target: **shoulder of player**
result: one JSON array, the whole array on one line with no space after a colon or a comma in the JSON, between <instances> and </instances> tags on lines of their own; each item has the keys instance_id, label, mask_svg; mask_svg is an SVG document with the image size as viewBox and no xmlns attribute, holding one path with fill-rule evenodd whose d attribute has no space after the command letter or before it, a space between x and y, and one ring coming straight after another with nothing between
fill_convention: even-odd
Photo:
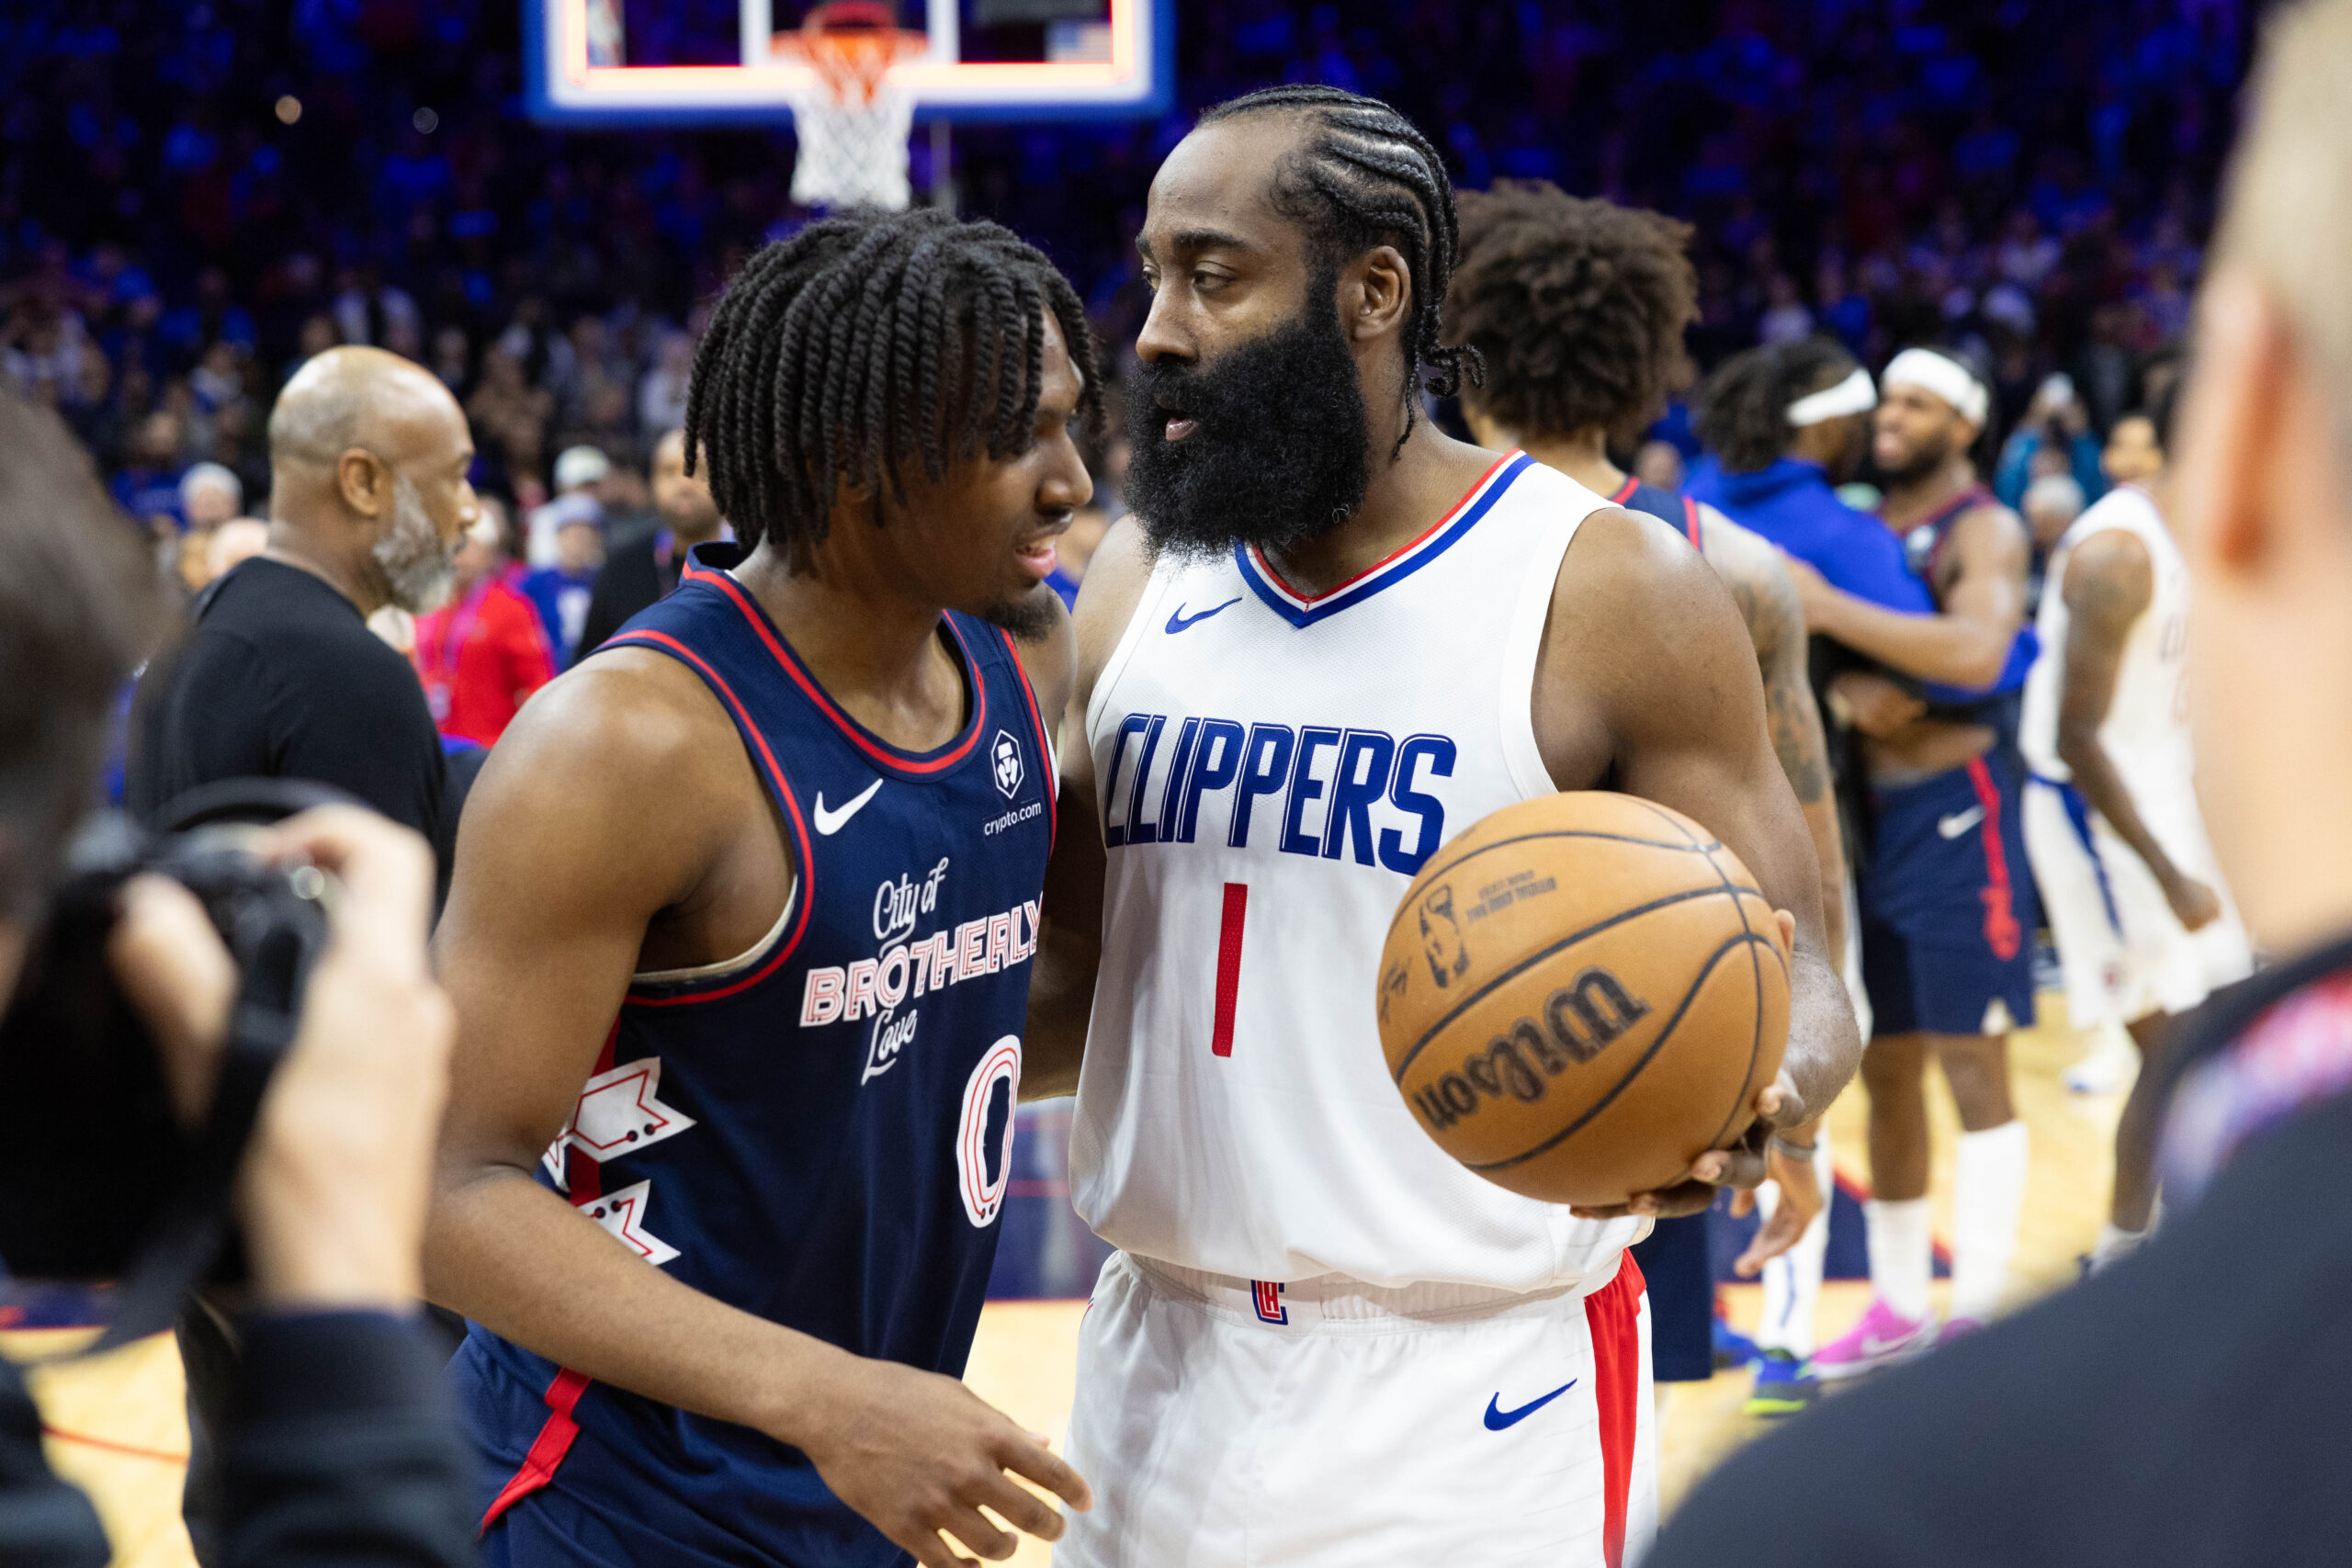
<instances>
[{"instance_id":1,"label":"shoulder of player","mask_svg":"<svg viewBox=\"0 0 2352 1568\"><path fill-rule=\"evenodd\" d=\"M1076 695L1082 700L1090 696L1096 681L1116 649L1151 579L1157 558L1138 521L1131 513L1111 525L1089 561L1071 617L1075 638Z\"/></svg>"},{"instance_id":2,"label":"shoulder of player","mask_svg":"<svg viewBox=\"0 0 2352 1568\"><path fill-rule=\"evenodd\" d=\"M2022 559L2030 556L2030 532L2018 512L1995 499L1967 509L1953 523L1951 536L1953 549L1964 553L2016 554Z\"/></svg>"},{"instance_id":3,"label":"shoulder of player","mask_svg":"<svg viewBox=\"0 0 2352 1568\"><path fill-rule=\"evenodd\" d=\"M1732 592L1761 659L1785 645L1792 630L1802 636L1804 609L1777 548L1766 539L1702 502L1700 512L1703 558Z\"/></svg>"},{"instance_id":4,"label":"shoulder of player","mask_svg":"<svg viewBox=\"0 0 2352 1568\"><path fill-rule=\"evenodd\" d=\"M1033 637L1009 631L1015 655L1035 697L1041 716L1058 714L1067 703L1079 653L1072 615L1050 589L1038 589L1041 607L1048 609L1050 623Z\"/></svg>"},{"instance_id":5,"label":"shoulder of player","mask_svg":"<svg viewBox=\"0 0 2352 1568\"><path fill-rule=\"evenodd\" d=\"M2126 527L2099 526L2071 541L2062 591L2069 608L2079 613L2092 609L2136 615L2153 598L2154 565L2144 542Z\"/></svg>"},{"instance_id":6,"label":"shoulder of player","mask_svg":"<svg viewBox=\"0 0 2352 1568\"><path fill-rule=\"evenodd\" d=\"M1599 653L1614 664L1696 631L1733 608L1722 578L1677 529L1648 513L1606 506L1586 516L1565 555L1554 592L1546 647L1556 649L1574 649L1579 657Z\"/></svg>"}]
</instances>

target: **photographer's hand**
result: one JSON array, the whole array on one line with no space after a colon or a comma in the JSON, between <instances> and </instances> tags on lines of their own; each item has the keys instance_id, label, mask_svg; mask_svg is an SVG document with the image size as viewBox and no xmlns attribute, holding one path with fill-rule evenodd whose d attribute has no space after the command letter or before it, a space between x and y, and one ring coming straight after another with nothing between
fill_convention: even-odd
<instances>
[{"instance_id":1,"label":"photographer's hand","mask_svg":"<svg viewBox=\"0 0 2352 1568\"><path fill-rule=\"evenodd\" d=\"M432 905L432 854L416 834L358 808L335 807L305 812L265 834L260 852L284 861L308 860L338 877L343 889L332 910L330 943L309 984L299 1037L267 1089L241 1180L240 1205L256 1293L273 1305L411 1308L421 1294L419 1262L432 1150L446 1092L453 1023L448 1003L427 972L424 942ZM182 1117L193 1122L209 1100L237 976L197 901L176 885L151 876L130 884L110 950L119 979L163 1046L168 1080Z\"/></svg>"}]
</instances>

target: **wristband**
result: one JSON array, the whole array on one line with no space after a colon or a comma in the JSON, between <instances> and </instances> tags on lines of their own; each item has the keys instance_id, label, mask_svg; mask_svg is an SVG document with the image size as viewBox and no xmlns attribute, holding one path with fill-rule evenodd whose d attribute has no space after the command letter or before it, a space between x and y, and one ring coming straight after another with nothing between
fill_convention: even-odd
<instances>
[{"instance_id":1,"label":"wristband","mask_svg":"<svg viewBox=\"0 0 2352 1568\"><path fill-rule=\"evenodd\" d=\"M1771 1145L1786 1156L1803 1161L1810 1161L1816 1156L1818 1144L1810 1145L1799 1145L1780 1134L1774 1134L1770 1140Z\"/></svg>"}]
</instances>

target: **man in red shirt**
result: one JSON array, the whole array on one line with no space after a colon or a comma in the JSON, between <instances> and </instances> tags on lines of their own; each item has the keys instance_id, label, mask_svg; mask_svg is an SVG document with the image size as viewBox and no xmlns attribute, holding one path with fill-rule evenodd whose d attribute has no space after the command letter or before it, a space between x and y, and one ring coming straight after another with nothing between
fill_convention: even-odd
<instances>
[{"instance_id":1,"label":"man in red shirt","mask_svg":"<svg viewBox=\"0 0 2352 1568\"><path fill-rule=\"evenodd\" d=\"M535 606L504 577L505 554L496 517L486 510L457 556L453 597L442 607L418 618L413 653L436 727L446 739L492 747L529 695L555 676L553 657Z\"/></svg>"}]
</instances>

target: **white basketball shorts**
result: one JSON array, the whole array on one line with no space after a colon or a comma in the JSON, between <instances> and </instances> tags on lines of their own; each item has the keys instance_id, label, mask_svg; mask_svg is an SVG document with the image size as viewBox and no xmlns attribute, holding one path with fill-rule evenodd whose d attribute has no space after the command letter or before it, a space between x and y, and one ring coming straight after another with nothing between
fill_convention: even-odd
<instances>
[{"instance_id":1,"label":"white basketball shorts","mask_svg":"<svg viewBox=\"0 0 2352 1568\"><path fill-rule=\"evenodd\" d=\"M1648 1312L1639 1270L1629 1255L1606 1282L1528 1296L1434 1282L1385 1291L1338 1275L1280 1285L1198 1273L1116 1253L1105 1265L1082 1328L1069 1458L1094 1489L1091 1512L1069 1514L1056 1568L1396 1568L1402 1563L1489 1568L1616 1568L1643 1555L1657 1531L1657 1506Z\"/></svg>"},{"instance_id":2,"label":"white basketball shorts","mask_svg":"<svg viewBox=\"0 0 2352 1568\"><path fill-rule=\"evenodd\" d=\"M2253 968L2249 940L2217 872L2201 825L2190 811L2166 822L2150 813L2148 824L2184 871L2215 887L2222 897L2222 914L2195 933L2183 929L2145 863L2095 812L2072 810L2064 789L2037 777L2027 787L2022 817L2030 858L2064 968L2070 1023L2090 1029L2111 1021L2127 1024L2158 1011L2179 1013L2198 1005L2214 989L2245 976Z\"/></svg>"}]
</instances>

